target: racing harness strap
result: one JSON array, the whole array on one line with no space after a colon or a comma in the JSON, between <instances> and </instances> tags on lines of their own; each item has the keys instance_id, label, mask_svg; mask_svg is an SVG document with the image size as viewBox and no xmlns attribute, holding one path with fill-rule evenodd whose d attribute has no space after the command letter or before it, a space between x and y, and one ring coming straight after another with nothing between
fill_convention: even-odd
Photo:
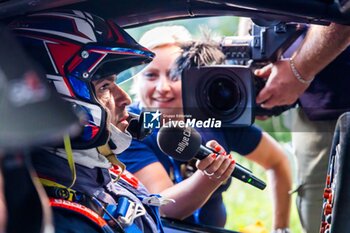
<instances>
[{"instance_id":1,"label":"racing harness strap","mask_svg":"<svg viewBox=\"0 0 350 233\"><path fill-rule=\"evenodd\" d=\"M126 196L119 196L116 204L111 204L103 200L100 200L93 196L78 192L70 188L74 185L76 178L76 174L72 150L70 144L70 138L66 136L64 141L67 158L72 175L72 183L67 187L48 179L40 178L41 183L43 184L50 199L51 206L55 208L63 208L83 215L96 224L106 233L116 232L135 233L142 233L142 230L133 222L136 218L146 214L145 207ZM108 143L106 145L98 148L99 152L107 158L112 163L113 167L110 171L113 182L117 182L121 178L122 178L120 182L126 183L134 189L137 190L139 184L137 178L125 171L125 165L119 161L109 148ZM163 232L158 210L160 205L167 204L169 200L156 195L147 196L145 195L140 195L136 192L131 192L144 204L148 206L157 225L158 232ZM126 190L130 190L126 186Z\"/></svg>"},{"instance_id":2,"label":"racing harness strap","mask_svg":"<svg viewBox=\"0 0 350 233\"><path fill-rule=\"evenodd\" d=\"M99 200L96 197L81 193L57 183L49 180L40 179L44 186L47 193L50 198L50 203L52 207L64 208L77 213L83 215L99 226L106 232L142 233L142 232L134 223L134 219L145 214L145 208L137 208L136 203L132 201L127 197L122 196L117 199L117 204L109 204Z\"/></svg>"},{"instance_id":3,"label":"racing harness strap","mask_svg":"<svg viewBox=\"0 0 350 233\"><path fill-rule=\"evenodd\" d=\"M134 202L130 201L133 205L124 206L127 199L127 197L119 197L117 205L105 203L92 196L82 193L76 191L70 188L74 185L76 178L76 173L74 159L69 136L64 136L64 144L68 162L72 175L72 183L67 187L51 180L39 178L50 198L50 206L57 208L61 208L69 210L84 216L99 226L106 233L114 232L137 233L143 232L133 223L133 219L145 213L143 212L138 215L131 215L133 212L135 204ZM113 165L118 164L122 172L125 168L125 165L120 162L115 157L115 160L109 159ZM116 209L112 213L108 212L113 209ZM106 148L105 151L109 151ZM112 224L112 227L108 226ZM88 207L93 207L92 209Z\"/></svg>"},{"instance_id":4,"label":"racing harness strap","mask_svg":"<svg viewBox=\"0 0 350 233\"><path fill-rule=\"evenodd\" d=\"M67 187L53 181L41 178L39 178L40 181L44 187L57 187L57 193L53 196L59 196L67 200L72 201L75 191L71 190L70 188L75 184L76 178L76 172L72 149L71 145L70 136L65 134L64 139L64 145L67 156L67 159L68 163L72 176L72 180L71 184Z\"/></svg>"},{"instance_id":5,"label":"racing harness strap","mask_svg":"<svg viewBox=\"0 0 350 233\"><path fill-rule=\"evenodd\" d=\"M72 178L72 182L68 188L71 188L74 184L76 180L76 172L74 160L73 155L71 144L71 141L69 135L65 135L64 138L64 145L67 156L67 158L70 170L71 170Z\"/></svg>"},{"instance_id":6,"label":"racing harness strap","mask_svg":"<svg viewBox=\"0 0 350 233\"><path fill-rule=\"evenodd\" d=\"M106 144L97 148L98 152L107 158L107 160L114 166L112 167L117 167L121 169L120 173L118 174L122 174L126 167L122 162L118 160L116 156L112 151L109 146L107 142ZM120 176L118 175L115 181L115 182L119 180Z\"/></svg>"}]
</instances>

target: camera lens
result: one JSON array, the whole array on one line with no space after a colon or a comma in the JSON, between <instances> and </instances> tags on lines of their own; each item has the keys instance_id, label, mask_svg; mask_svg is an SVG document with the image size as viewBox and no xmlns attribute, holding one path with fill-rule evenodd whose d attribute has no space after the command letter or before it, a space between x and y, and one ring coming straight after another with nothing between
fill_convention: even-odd
<instances>
[{"instance_id":1,"label":"camera lens","mask_svg":"<svg viewBox=\"0 0 350 233\"><path fill-rule=\"evenodd\" d=\"M215 78L215 82L210 83L207 90L208 98L209 105L217 111L224 113L227 112L231 112L235 110L239 104L240 102L241 95L240 90L236 83L232 80L223 77Z\"/></svg>"},{"instance_id":2,"label":"camera lens","mask_svg":"<svg viewBox=\"0 0 350 233\"><path fill-rule=\"evenodd\" d=\"M248 102L251 98L248 91L251 91L251 80L249 68L243 67L221 66L210 67L192 68L183 74L182 85L184 109L185 113L196 119L207 120L210 118L220 120L224 124L230 124L237 120L237 124L242 124L238 121L243 117L249 117L246 119L250 120L248 111L251 106Z\"/></svg>"}]
</instances>

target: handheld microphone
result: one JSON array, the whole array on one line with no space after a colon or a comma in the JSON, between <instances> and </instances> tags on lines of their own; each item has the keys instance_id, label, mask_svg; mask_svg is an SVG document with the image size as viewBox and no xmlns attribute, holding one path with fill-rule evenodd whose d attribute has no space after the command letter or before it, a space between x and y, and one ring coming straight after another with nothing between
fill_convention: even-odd
<instances>
[{"instance_id":1,"label":"handheld microphone","mask_svg":"<svg viewBox=\"0 0 350 233\"><path fill-rule=\"evenodd\" d=\"M171 127L168 125L164 126L159 130L157 138L157 142L159 147L164 153L169 155L175 159L181 161L189 161L194 157L200 160L205 158L209 155L216 152L209 148L201 145L202 141L201 135L194 128L188 127ZM237 163L236 162L235 168L231 175L232 176L261 190L265 189L266 185L263 181L253 175L251 171Z\"/></svg>"}]
</instances>

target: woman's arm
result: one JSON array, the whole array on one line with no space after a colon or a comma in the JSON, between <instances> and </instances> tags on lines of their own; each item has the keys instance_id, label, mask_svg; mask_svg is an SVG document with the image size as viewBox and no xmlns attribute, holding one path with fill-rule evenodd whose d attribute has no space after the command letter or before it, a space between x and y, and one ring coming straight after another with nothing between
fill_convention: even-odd
<instances>
[{"instance_id":1,"label":"woman's arm","mask_svg":"<svg viewBox=\"0 0 350 233\"><path fill-rule=\"evenodd\" d=\"M204 205L211 195L231 174L234 168L234 162L226 155L220 155L215 158L210 156L200 161L197 165L200 170L198 170L190 177L179 183L175 184L172 181L164 168L160 162L153 163L146 166L134 174L146 187L150 193L158 193L165 197L173 199L177 202L160 207L161 215L164 216L179 219L183 219L189 216L197 209ZM201 170L206 170L208 174L215 173L211 176L205 175ZM217 143L212 141L209 145L216 145Z\"/></svg>"},{"instance_id":2,"label":"woman's arm","mask_svg":"<svg viewBox=\"0 0 350 233\"><path fill-rule=\"evenodd\" d=\"M289 225L290 212L291 200L290 194L288 193L291 189L292 181L291 174L291 170L288 159L282 149L274 139L266 133L264 132L260 142L254 151L245 157L259 164L263 167L268 171L269 186L271 187L273 203L274 214L273 219L273 225L274 229L288 227Z\"/></svg>"}]
</instances>

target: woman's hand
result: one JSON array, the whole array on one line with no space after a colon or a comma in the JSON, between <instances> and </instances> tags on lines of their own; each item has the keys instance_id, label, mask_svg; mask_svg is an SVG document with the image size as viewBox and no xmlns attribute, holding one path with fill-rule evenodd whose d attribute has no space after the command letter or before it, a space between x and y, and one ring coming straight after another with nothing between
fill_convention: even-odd
<instances>
[{"instance_id":1,"label":"woman's hand","mask_svg":"<svg viewBox=\"0 0 350 233\"><path fill-rule=\"evenodd\" d=\"M222 182L228 179L233 171L235 167L235 161L230 154L227 154L223 147L216 142L215 140L210 140L212 141L207 142L206 146L211 148L217 153L213 153L208 156L204 159L200 160L197 161L196 165L199 170L203 171L204 174L209 177L209 179Z\"/></svg>"}]
</instances>

